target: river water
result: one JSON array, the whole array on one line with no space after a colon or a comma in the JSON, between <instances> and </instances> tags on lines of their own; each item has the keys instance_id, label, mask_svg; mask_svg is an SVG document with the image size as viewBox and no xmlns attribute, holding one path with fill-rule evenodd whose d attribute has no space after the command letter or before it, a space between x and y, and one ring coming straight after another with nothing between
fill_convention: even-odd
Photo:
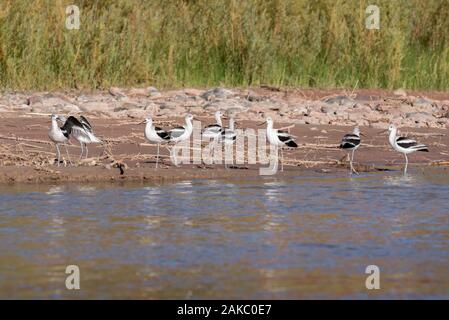
<instances>
[{"instance_id":1,"label":"river water","mask_svg":"<svg viewBox=\"0 0 449 320\"><path fill-rule=\"evenodd\" d=\"M83 185L0 186L0 298L144 298L174 299L221 298L283 299L310 298L353 298L372 299L395 298L449 298L449 175L447 170L429 170L412 173L405 177L396 172L366 174L350 177L345 174L303 174L293 177L263 177L243 180L199 180L161 185L130 184L122 185ZM65 285L67 265L78 265L80 272L80 290L68 290ZM367 265L376 265L380 271L380 290L368 290L365 285Z\"/></svg>"}]
</instances>

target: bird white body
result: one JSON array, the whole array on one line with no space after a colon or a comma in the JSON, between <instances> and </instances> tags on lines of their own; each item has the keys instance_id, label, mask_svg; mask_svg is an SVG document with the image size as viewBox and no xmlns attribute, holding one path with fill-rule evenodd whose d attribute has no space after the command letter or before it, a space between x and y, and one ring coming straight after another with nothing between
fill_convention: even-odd
<instances>
[{"instance_id":1,"label":"bird white body","mask_svg":"<svg viewBox=\"0 0 449 320\"><path fill-rule=\"evenodd\" d=\"M280 148L281 158L281 171L283 171L283 154L282 147L292 147L296 148L297 146L296 142L294 141L292 136L287 132L276 129L274 129L273 125L273 121L269 116L266 120L267 125L267 129L266 133L269 143L274 146L279 150Z\"/></svg>"},{"instance_id":2,"label":"bird white body","mask_svg":"<svg viewBox=\"0 0 449 320\"><path fill-rule=\"evenodd\" d=\"M423 151L428 152L427 146L423 144L419 144L414 140L409 138L403 137L397 137L397 129L395 125L390 125L388 130L390 131L389 138L389 142L393 149L405 155L406 163L404 169L404 174L406 174L408 165L408 159L407 155L416 151Z\"/></svg>"},{"instance_id":3,"label":"bird white body","mask_svg":"<svg viewBox=\"0 0 449 320\"><path fill-rule=\"evenodd\" d=\"M293 138L293 136L292 136L286 132L278 130L273 128L273 121L270 117L266 119L267 124L267 128L266 135L267 133L267 138L270 144L279 147L297 147L296 143L294 143ZM290 146L289 143L293 143Z\"/></svg>"},{"instance_id":4,"label":"bird white body","mask_svg":"<svg viewBox=\"0 0 449 320\"><path fill-rule=\"evenodd\" d=\"M144 132L145 138L151 142L157 143L157 147L156 164L155 169L159 168L158 167L160 148L160 144L164 143L168 143L170 140L169 133L164 130L160 128L156 128L153 124L153 121L151 117L147 117L144 122L146 123L146 124Z\"/></svg>"},{"instance_id":5,"label":"bird white body","mask_svg":"<svg viewBox=\"0 0 449 320\"><path fill-rule=\"evenodd\" d=\"M144 133L145 134L145 138L151 142L160 143L168 142L168 139L164 139L160 136L157 133L155 127L151 118L147 118L146 121L146 125Z\"/></svg>"},{"instance_id":6,"label":"bird white body","mask_svg":"<svg viewBox=\"0 0 449 320\"><path fill-rule=\"evenodd\" d=\"M170 141L175 143L175 146L172 148L171 153L171 157L173 162L177 167L178 165L177 154L177 144L184 141L189 140L193 131L193 123L192 125L193 116L190 114L186 114L185 119L186 125L182 127L178 127L173 129L169 131L170 139Z\"/></svg>"},{"instance_id":7,"label":"bird white body","mask_svg":"<svg viewBox=\"0 0 449 320\"><path fill-rule=\"evenodd\" d=\"M417 145L407 148L405 148L399 145L397 139L398 139L397 134L397 129L396 127L392 127L390 131L389 138L389 142L393 149L401 153L405 154L409 154L414 152L417 151L423 147L425 147L425 145L415 144ZM402 140L401 139L401 143L416 143L416 141L412 139L406 139Z\"/></svg>"},{"instance_id":8,"label":"bird white body","mask_svg":"<svg viewBox=\"0 0 449 320\"><path fill-rule=\"evenodd\" d=\"M83 154L86 149L85 155L86 159L88 155L88 149L87 144L98 143L102 143L102 141L94 135L92 128L90 124L82 115L79 120L72 116L67 119L65 126L67 125L70 129L70 134L80 143L81 149L80 159L82 159Z\"/></svg>"},{"instance_id":9,"label":"bird white body","mask_svg":"<svg viewBox=\"0 0 449 320\"><path fill-rule=\"evenodd\" d=\"M73 137L79 142L82 143L87 144L96 143L100 143L103 142L99 139L92 133L88 131L83 129L79 129L76 127L75 126L72 130Z\"/></svg>"},{"instance_id":10,"label":"bird white body","mask_svg":"<svg viewBox=\"0 0 449 320\"><path fill-rule=\"evenodd\" d=\"M360 136L360 131L358 127L355 127L352 133L348 134L345 135L342 140L340 146L341 149L348 151L352 151L352 155L353 156L349 157L349 152L348 154L351 172L357 173L353 165L354 155L355 150L359 147L361 143Z\"/></svg>"},{"instance_id":11,"label":"bird white body","mask_svg":"<svg viewBox=\"0 0 449 320\"><path fill-rule=\"evenodd\" d=\"M169 131L169 132L171 136L170 141L177 143L183 141L188 140L190 137L193 131L193 126L192 122L193 116L189 114L185 118L186 125L183 127L175 128Z\"/></svg>"},{"instance_id":12,"label":"bird white body","mask_svg":"<svg viewBox=\"0 0 449 320\"><path fill-rule=\"evenodd\" d=\"M51 118L51 124L50 129L48 135L51 141L53 141L55 144L57 159L57 164L59 167L60 163L60 153L59 144L64 144L65 150L66 148L67 158L70 163L70 158L67 147L66 143L67 143L69 139L69 135L66 130L59 127L57 120L62 120L62 118L56 115L52 115Z\"/></svg>"},{"instance_id":13,"label":"bird white body","mask_svg":"<svg viewBox=\"0 0 449 320\"><path fill-rule=\"evenodd\" d=\"M232 144L234 143L236 138L235 125L235 120L232 116L229 121L229 128L225 129L222 130L219 137L219 141L224 143L227 144Z\"/></svg>"},{"instance_id":14,"label":"bird white body","mask_svg":"<svg viewBox=\"0 0 449 320\"><path fill-rule=\"evenodd\" d=\"M53 141L55 143L65 143L69 140L64 134L59 126L57 122L57 116L55 115L54 114L51 118L51 126L48 135L51 141Z\"/></svg>"},{"instance_id":15,"label":"bird white body","mask_svg":"<svg viewBox=\"0 0 449 320\"><path fill-rule=\"evenodd\" d=\"M220 110L215 113L215 117L216 123L208 126L203 129L202 136L204 138L211 139L216 139L220 136L222 128L222 122L221 118L223 114Z\"/></svg>"}]
</instances>

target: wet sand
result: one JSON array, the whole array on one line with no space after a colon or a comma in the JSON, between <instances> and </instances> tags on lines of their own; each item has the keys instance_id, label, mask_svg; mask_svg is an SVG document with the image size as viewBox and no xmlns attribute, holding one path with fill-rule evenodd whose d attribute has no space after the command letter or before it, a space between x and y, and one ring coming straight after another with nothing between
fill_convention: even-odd
<instances>
[{"instance_id":1,"label":"wet sand","mask_svg":"<svg viewBox=\"0 0 449 320\"><path fill-rule=\"evenodd\" d=\"M17 113L3 113L0 128L0 183L37 183L143 181L155 183L194 179L212 179L239 177L259 177L259 167L268 165L238 165L233 168L225 169L223 164L200 166L192 164L184 164L179 167L172 166L166 148L160 148L164 162L158 170L154 170L156 150L156 145L150 145L143 136L144 125L139 125L137 119L107 119L103 117L89 117L96 134L107 142L107 153L103 145L89 146L89 160L81 162L75 161L71 167L55 166L55 151L54 146L47 137L50 120L48 116L40 116ZM345 153L338 148L342 135L351 131L353 127L329 125L304 125L296 124L290 131L296 136L299 148L284 151L285 171L276 175L294 175L306 171L313 171L321 174L347 170L348 164L345 160ZM398 170L402 169L404 157L393 150L388 143L387 134L380 135L381 128L360 127L366 137L361 138L363 145L355 153L356 171ZM429 146L430 152L416 152L409 157L411 167L424 168L435 165L447 165L449 160L449 139L445 129L431 128L401 128L402 133L406 133ZM166 118L157 123L163 127L169 127L177 123L182 124L182 118ZM80 149L76 141L71 141L69 148L71 159L77 159ZM237 128L259 128L256 121L241 121L237 120ZM204 114L194 115L205 123L213 123L213 118ZM292 125L287 122L275 122L276 128ZM124 173L120 174L117 164L123 164ZM64 155L63 147L60 152Z\"/></svg>"}]
</instances>

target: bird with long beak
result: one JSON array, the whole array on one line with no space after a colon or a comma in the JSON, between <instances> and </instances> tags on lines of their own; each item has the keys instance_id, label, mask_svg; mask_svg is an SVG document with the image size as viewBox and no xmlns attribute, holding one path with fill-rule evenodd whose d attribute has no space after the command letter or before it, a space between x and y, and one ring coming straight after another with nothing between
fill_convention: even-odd
<instances>
[{"instance_id":1,"label":"bird with long beak","mask_svg":"<svg viewBox=\"0 0 449 320\"><path fill-rule=\"evenodd\" d=\"M419 144L416 140L409 138L401 136L397 136L398 130L395 125L391 124L388 129L384 130L379 133L389 132L389 142L393 149L403 154L404 154L406 162L404 169L404 174L408 173L407 172L408 164L408 159L407 155L416 151L429 152L428 147L423 144Z\"/></svg>"},{"instance_id":2,"label":"bird with long beak","mask_svg":"<svg viewBox=\"0 0 449 320\"><path fill-rule=\"evenodd\" d=\"M297 148L298 147L297 143L292 139L295 138L286 131L278 129L273 129L273 121L271 117L267 117L265 121L259 124L259 126L267 124L267 138L270 144L276 147L276 149L280 148L281 158L281 171L283 171L283 147ZM277 156L278 158L278 153Z\"/></svg>"},{"instance_id":3,"label":"bird with long beak","mask_svg":"<svg viewBox=\"0 0 449 320\"><path fill-rule=\"evenodd\" d=\"M67 154L68 160L70 163L70 158L66 143L69 141L70 133L70 129L68 130L63 127L59 127L58 122L59 121L63 122L66 121L64 117L53 114L51 116L51 124L50 129L48 135L51 141L55 143L56 152L57 156L57 166L60 166L60 153L59 144L64 144L65 149Z\"/></svg>"},{"instance_id":4,"label":"bird with long beak","mask_svg":"<svg viewBox=\"0 0 449 320\"><path fill-rule=\"evenodd\" d=\"M343 137L340 145L339 148L348 151L348 156L350 164L350 172L358 174L356 170L355 170L353 166L354 154L355 150L360 146L361 141L360 136L364 136L360 131L358 127L355 127L352 133L347 134ZM350 158L349 154L352 150L352 155Z\"/></svg>"},{"instance_id":5,"label":"bird with long beak","mask_svg":"<svg viewBox=\"0 0 449 320\"><path fill-rule=\"evenodd\" d=\"M147 117L145 120L140 123L141 124L146 124L144 132L145 138L149 141L157 144L157 155L156 160L155 171L158 167L159 158L160 150L160 144L170 142L170 134L166 131L159 127L155 127L153 124L153 120L151 117Z\"/></svg>"}]
</instances>

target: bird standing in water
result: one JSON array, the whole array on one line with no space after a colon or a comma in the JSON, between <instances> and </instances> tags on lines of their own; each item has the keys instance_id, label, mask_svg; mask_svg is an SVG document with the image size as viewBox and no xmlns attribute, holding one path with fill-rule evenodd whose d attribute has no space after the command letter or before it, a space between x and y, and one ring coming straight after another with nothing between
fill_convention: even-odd
<instances>
[{"instance_id":1,"label":"bird standing in water","mask_svg":"<svg viewBox=\"0 0 449 320\"><path fill-rule=\"evenodd\" d=\"M361 135L360 131L358 127L355 127L352 133L347 134L343 137L340 146L338 147L342 149L348 151L348 155L350 164L350 172L358 174L357 173L353 166L354 154L355 150L359 147L361 142L360 135ZM352 154L349 158L349 152L351 152L352 150Z\"/></svg>"},{"instance_id":2,"label":"bird standing in water","mask_svg":"<svg viewBox=\"0 0 449 320\"><path fill-rule=\"evenodd\" d=\"M389 133L389 142L393 149L399 152L404 154L406 162L404 169L404 174L408 173L407 172L408 164L408 159L407 155L416 151L429 152L428 148L425 144L420 144L415 140L405 137L397 136L397 128L395 125L391 124L388 129Z\"/></svg>"}]
</instances>

